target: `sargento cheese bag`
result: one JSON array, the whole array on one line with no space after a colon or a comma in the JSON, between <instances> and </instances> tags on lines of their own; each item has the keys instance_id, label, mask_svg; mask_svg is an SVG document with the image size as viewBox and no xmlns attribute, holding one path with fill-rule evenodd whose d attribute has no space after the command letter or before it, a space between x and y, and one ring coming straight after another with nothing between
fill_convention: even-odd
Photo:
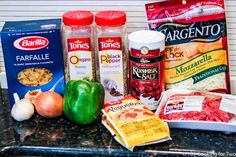
<instances>
[{"instance_id":1,"label":"sargento cheese bag","mask_svg":"<svg viewBox=\"0 0 236 157\"><path fill-rule=\"evenodd\" d=\"M170 0L166 1L146 4L146 10L149 29L159 31L165 34L166 36L165 73L164 71L165 77L166 88L181 88L193 90L208 91L226 93L230 93L229 68L228 56L226 24L224 4L224 0L189 0L185 1L181 0Z\"/></svg>"}]
</instances>

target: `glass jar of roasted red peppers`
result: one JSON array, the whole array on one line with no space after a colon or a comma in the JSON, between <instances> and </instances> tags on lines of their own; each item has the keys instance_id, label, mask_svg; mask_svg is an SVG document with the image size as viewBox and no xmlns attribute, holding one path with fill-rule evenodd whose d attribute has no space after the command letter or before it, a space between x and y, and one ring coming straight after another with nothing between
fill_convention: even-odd
<instances>
[{"instance_id":1,"label":"glass jar of roasted red peppers","mask_svg":"<svg viewBox=\"0 0 236 157\"><path fill-rule=\"evenodd\" d=\"M141 100L145 104L146 104L149 109L154 110L156 109L162 92L164 91L164 59L165 39L165 35L159 32L147 30L137 31L132 33L128 36L129 44L129 89L131 94L136 98Z\"/></svg>"}]
</instances>

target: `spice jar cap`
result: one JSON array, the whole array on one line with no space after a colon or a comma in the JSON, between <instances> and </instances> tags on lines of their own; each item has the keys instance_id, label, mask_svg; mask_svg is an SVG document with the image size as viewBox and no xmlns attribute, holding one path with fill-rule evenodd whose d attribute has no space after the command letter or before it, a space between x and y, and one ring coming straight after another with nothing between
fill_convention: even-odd
<instances>
[{"instance_id":1,"label":"spice jar cap","mask_svg":"<svg viewBox=\"0 0 236 157\"><path fill-rule=\"evenodd\" d=\"M88 11L78 10L74 10L76 11L70 11L63 14L63 23L66 25L89 25L93 23L94 16L93 16L92 12Z\"/></svg>"},{"instance_id":2,"label":"spice jar cap","mask_svg":"<svg viewBox=\"0 0 236 157\"><path fill-rule=\"evenodd\" d=\"M126 23L126 13L123 11L107 10L108 11L104 11L98 12L95 16L95 21L97 25L106 26L118 26L122 25Z\"/></svg>"},{"instance_id":3,"label":"spice jar cap","mask_svg":"<svg viewBox=\"0 0 236 157\"><path fill-rule=\"evenodd\" d=\"M129 49L133 48L139 50L144 47L146 47L150 50L160 49L160 51L163 51L165 48L165 35L163 33L152 30L139 30L141 31L136 31L129 34L128 37L129 45Z\"/></svg>"}]
</instances>

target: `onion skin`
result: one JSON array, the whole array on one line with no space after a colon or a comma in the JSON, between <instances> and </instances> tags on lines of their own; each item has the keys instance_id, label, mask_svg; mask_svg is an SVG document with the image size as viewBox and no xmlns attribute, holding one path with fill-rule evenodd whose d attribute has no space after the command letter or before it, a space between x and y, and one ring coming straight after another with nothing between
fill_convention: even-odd
<instances>
[{"instance_id":1,"label":"onion skin","mask_svg":"<svg viewBox=\"0 0 236 157\"><path fill-rule=\"evenodd\" d=\"M57 117L61 115L62 115L63 111L63 100L62 96L55 92L51 91L46 91L48 92L43 92L38 96L37 97L35 101L35 107L37 112L42 116L48 118L52 118Z\"/></svg>"}]
</instances>

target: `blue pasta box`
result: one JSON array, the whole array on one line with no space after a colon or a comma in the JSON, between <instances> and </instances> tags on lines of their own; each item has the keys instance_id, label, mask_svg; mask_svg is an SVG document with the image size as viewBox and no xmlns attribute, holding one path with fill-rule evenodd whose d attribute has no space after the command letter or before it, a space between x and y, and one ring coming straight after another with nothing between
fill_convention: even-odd
<instances>
[{"instance_id":1,"label":"blue pasta box","mask_svg":"<svg viewBox=\"0 0 236 157\"><path fill-rule=\"evenodd\" d=\"M49 19L47 20L17 21L5 22L4 26L1 32L1 39L3 51L6 72L7 78L8 89L11 108L15 103L13 94L15 93L21 98L19 99L25 98L29 99L34 104L35 99L41 92L50 91L54 91L59 94L63 95L64 89L65 88L64 73L63 57L61 39L60 33L61 23L61 19Z\"/></svg>"}]
</instances>

